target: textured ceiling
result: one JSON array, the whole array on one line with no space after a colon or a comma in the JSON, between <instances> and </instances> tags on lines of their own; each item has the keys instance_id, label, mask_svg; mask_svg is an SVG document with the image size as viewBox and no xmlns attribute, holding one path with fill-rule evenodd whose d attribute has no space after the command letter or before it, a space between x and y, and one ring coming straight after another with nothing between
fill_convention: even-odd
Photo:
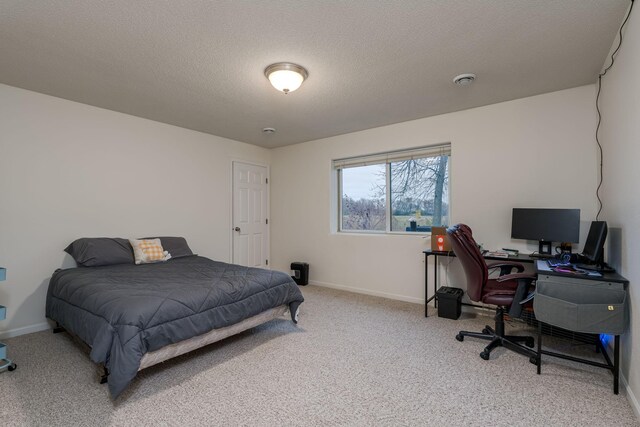
<instances>
[{"instance_id":1,"label":"textured ceiling","mask_svg":"<svg viewBox=\"0 0 640 427\"><path fill-rule=\"evenodd\" d=\"M0 0L0 79L2 83L266 147L276 147L587 84L595 82L630 0L442 0L438 1L318 0L191 1L119 0ZM272 88L262 72L267 65L281 61L296 62L309 69L309 78L298 91L285 95ZM479 76L473 86L459 87L451 83L455 74L473 72ZM276 127L276 134L264 135L261 128Z\"/></svg>"}]
</instances>

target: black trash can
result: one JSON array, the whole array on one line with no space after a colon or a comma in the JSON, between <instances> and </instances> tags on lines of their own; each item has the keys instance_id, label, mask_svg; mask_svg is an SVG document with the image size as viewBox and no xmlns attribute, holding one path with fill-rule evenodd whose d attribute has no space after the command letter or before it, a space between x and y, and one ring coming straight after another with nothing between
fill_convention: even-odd
<instances>
[{"instance_id":1,"label":"black trash can","mask_svg":"<svg viewBox=\"0 0 640 427\"><path fill-rule=\"evenodd\" d=\"M309 264L305 262L293 262L290 267L292 271L293 275L291 276L296 283L303 286L308 285L309 271Z\"/></svg>"},{"instance_id":2,"label":"black trash can","mask_svg":"<svg viewBox=\"0 0 640 427\"><path fill-rule=\"evenodd\" d=\"M438 317L442 317L457 320L461 314L461 300L464 294L463 290L459 288L447 287L443 286L438 289L436 293L437 294L438 308Z\"/></svg>"}]
</instances>

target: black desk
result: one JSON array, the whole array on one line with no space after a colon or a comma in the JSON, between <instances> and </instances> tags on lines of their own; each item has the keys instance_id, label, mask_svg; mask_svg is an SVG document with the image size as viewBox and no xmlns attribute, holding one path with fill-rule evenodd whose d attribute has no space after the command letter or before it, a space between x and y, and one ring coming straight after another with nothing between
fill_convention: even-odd
<instances>
[{"instance_id":1,"label":"black desk","mask_svg":"<svg viewBox=\"0 0 640 427\"><path fill-rule=\"evenodd\" d=\"M616 273L604 273L600 276L591 276L557 272L550 270L546 264L540 264L536 263L536 272L539 284L544 281L555 286L567 286L567 284L589 285L590 283L601 282L606 286L627 290L629 281L622 276ZM538 354L537 373L541 374L541 363L542 355L551 356L602 368L610 370L613 375L613 388L614 394L618 394L619 390L619 364L620 342L620 335L614 335L613 356L613 362L611 359L606 348L598 337L596 344L597 348L601 353L606 363L601 363L586 359L582 359L564 354L546 350L542 350L542 324L545 322L538 320ZM598 332L590 332L595 335L599 335Z\"/></svg>"},{"instance_id":2,"label":"black desk","mask_svg":"<svg viewBox=\"0 0 640 427\"><path fill-rule=\"evenodd\" d=\"M568 273L562 273L554 271L548 268L546 262L545 262L543 267L536 263L535 266L535 270L536 274L543 274L551 276L564 277L569 277L582 279L589 280L600 280L615 283L619 283L627 287L629 282L626 278L615 272L607 273L601 273L601 276L586 276ZM545 261L538 258L529 258L533 261Z\"/></svg>"},{"instance_id":3,"label":"black desk","mask_svg":"<svg viewBox=\"0 0 640 427\"><path fill-rule=\"evenodd\" d=\"M438 256L449 257L455 257L454 251L440 251L424 250L425 258L425 317L428 317L428 303L434 300L435 305L437 308L437 298L436 293L438 286ZM507 258L490 256L484 256L485 260L496 261L510 261L522 263L533 263L538 258L533 258L528 255L521 255L515 256L511 256ZM428 267L428 260L430 256L434 256L433 279L433 296L428 297L429 280Z\"/></svg>"},{"instance_id":4,"label":"black desk","mask_svg":"<svg viewBox=\"0 0 640 427\"><path fill-rule=\"evenodd\" d=\"M499 257L485 256L485 260L496 261L511 261L533 264L539 281L546 277L556 277L561 280L566 279L592 281L600 281L620 284L624 289L628 288L628 280L617 273L605 273L600 276L586 276L556 272L548 269L545 259L536 258L521 254L516 257ZM613 362L610 357L607 350L598 338L597 345L598 350L602 353L605 363L596 362L546 350L542 350L541 346L542 338L542 322L538 321L538 373L541 373L541 360L543 355L561 358L610 370L613 375L614 393L619 394L619 370L620 336L614 335ZM425 317L427 317L428 302L434 300L437 308L437 298L436 293L438 286L438 257L456 257L452 250L448 252L425 250L425 292ZM434 256L433 279L433 295L428 297L429 280L428 267L428 260L430 256ZM544 268L539 268L537 261L544 262Z\"/></svg>"}]
</instances>

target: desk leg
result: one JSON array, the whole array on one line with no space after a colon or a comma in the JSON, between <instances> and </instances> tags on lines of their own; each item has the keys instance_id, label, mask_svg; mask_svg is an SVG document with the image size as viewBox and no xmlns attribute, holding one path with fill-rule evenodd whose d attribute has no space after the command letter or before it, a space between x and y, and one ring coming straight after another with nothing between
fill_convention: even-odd
<instances>
[{"instance_id":1,"label":"desk leg","mask_svg":"<svg viewBox=\"0 0 640 427\"><path fill-rule=\"evenodd\" d=\"M437 294L438 282L438 255L433 253L429 254L425 252L425 313L425 317L428 317L428 303L433 299L435 308L439 307L438 306ZM434 260L433 277L434 275L433 284L433 295L430 297L428 297L428 262L429 255L434 255Z\"/></svg>"},{"instance_id":2,"label":"desk leg","mask_svg":"<svg viewBox=\"0 0 640 427\"><path fill-rule=\"evenodd\" d=\"M429 300L428 295L428 256L425 252L425 317L428 317L428 304Z\"/></svg>"},{"instance_id":3,"label":"desk leg","mask_svg":"<svg viewBox=\"0 0 640 427\"><path fill-rule=\"evenodd\" d=\"M619 369L620 335L615 335L614 344L614 365L613 369L614 383L614 394L618 395L619 391Z\"/></svg>"},{"instance_id":4,"label":"desk leg","mask_svg":"<svg viewBox=\"0 0 640 427\"><path fill-rule=\"evenodd\" d=\"M430 297L428 297L428 262L429 254L425 253L425 317L428 317L428 303L434 300L434 305L437 309L437 297L436 295L438 279L437 276L437 255L433 253L434 257L434 276L433 295Z\"/></svg>"},{"instance_id":5,"label":"desk leg","mask_svg":"<svg viewBox=\"0 0 640 427\"><path fill-rule=\"evenodd\" d=\"M437 292L438 282L438 255L434 255L434 287L433 285L434 291L434 307L437 308L438 306Z\"/></svg>"},{"instance_id":6,"label":"desk leg","mask_svg":"<svg viewBox=\"0 0 640 427\"><path fill-rule=\"evenodd\" d=\"M538 336L537 367L537 374L540 375L541 373L541 362L542 354L541 350L542 344L542 322L538 321Z\"/></svg>"}]
</instances>

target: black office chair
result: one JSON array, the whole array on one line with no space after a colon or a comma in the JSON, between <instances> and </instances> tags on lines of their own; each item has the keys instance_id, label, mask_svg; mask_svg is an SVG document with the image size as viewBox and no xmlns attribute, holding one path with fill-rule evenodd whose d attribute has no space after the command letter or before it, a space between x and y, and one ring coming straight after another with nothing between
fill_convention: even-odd
<instances>
[{"instance_id":1,"label":"black office chair","mask_svg":"<svg viewBox=\"0 0 640 427\"><path fill-rule=\"evenodd\" d=\"M529 357L532 364L537 362L537 353L529 348L534 346L534 338L530 336L505 335L504 313L514 302L514 296L519 285L530 287L535 275L523 273L524 266L518 263L506 261L500 261L489 264L486 263L472 235L471 229L467 225L459 224L446 229L453 251L462 264L467 280L467 292L471 300L497 306L495 318L495 330L488 325L480 332L460 331L456 336L457 341L463 341L465 336L491 341L479 355L483 360L489 360L491 351L497 347L501 346ZM489 278L489 268L500 268L500 276L494 280ZM519 272L514 274L509 274L514 268ZM518 343L524 343L525 347Z\"/></svg>"}]
</instances>

